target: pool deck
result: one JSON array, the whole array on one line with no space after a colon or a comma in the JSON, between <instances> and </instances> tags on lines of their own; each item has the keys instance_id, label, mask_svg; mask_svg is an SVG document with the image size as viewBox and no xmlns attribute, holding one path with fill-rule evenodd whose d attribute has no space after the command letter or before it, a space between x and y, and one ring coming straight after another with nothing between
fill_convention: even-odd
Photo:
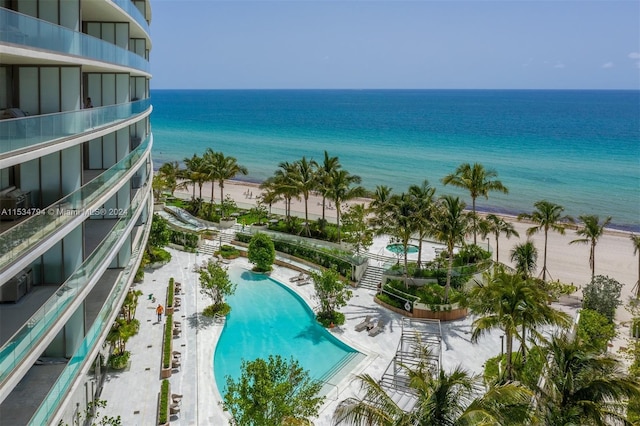
<instances>
[{"instance_id":1,"label":"pool deck","mask_svg":"<svg viewBox=\"0 0 640 426\"><path fill-rule=\"evenodd\" d=\"M229 416L221 409L221 398L213 376L213 357L216 343L224 327L201 315L201 310L211 302L199 293L197 276L193 271L194 265L202 263L210 257L168 249L173 257L169 264L152 272L147 272L143 282L135 285L134 289L142 291L136 317L140 322L140 332L127 342L127 349L131 352L130 365L124 372L108 373L100 399L107 400L107 408L102 412L111 416L121 416L123 424L129 426L144 426L157 424L156 414L161 381L160 376L163 323L158 323L154 308L165 301L167 285L171 277L182 284L182 305L174 314L174 320L182 322L182 334L173 340L173 350L182 353L182 365L174 370L170 378L171 392L183 395L179 413L170 417L171 425L229 425ZM381 376L395 353L400 338L402 317L375 304L373 300L374 291L356 288L348 305L341 309L347 320L345 325L332 329L332 333L345 343L367 356L328 393L325 402L314 424L318 426L330 425L332 415L338 402L358 393L360 386L354 375L365 373L377 378ZM442 348L442 366L447 371L460 364L472 372L481 373L485 359L500 354L501 346L500 332L490 333L477 344L470 344L471 317L463 320L442 324L443 341ZM293 289L313 308L318 303L313 301L313 285L298 286L288 280L299 272L276 266L271 276ZM353 327L368 315L386 322L383 332L371 338L366 332L356 332ZM246 258L232 260L233 265L250 268ZM151 294L157 298L155 303L147 297Z\"/></svg>"}]
</instances>

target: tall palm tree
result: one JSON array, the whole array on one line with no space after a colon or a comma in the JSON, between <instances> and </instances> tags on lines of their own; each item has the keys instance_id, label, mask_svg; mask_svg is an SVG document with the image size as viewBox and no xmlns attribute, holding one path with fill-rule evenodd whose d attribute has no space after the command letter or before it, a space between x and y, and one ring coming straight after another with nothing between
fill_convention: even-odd
<instances>
[{"instance_id":1,"label":"tall palm tree","mask_svg":"<svg viewBox=\"0 0 640 426\"><path fill-rule=\"evenodd\" d=\"M479 226L483 240L490 233L495 236L495 243L496 263L499 263L499 235L504 234L508 240L512 236L519 237L519 233L515 229L512 223L506 221L501 217L494 214L488 214L485 219L480 222Z\"/></svg>"},{"instance_id":2,"label":"tall palm tree","mask_svg":"<svg viewBox=\"0 0 640 426\"><path fill-rule=\"evenodd\" d=\"M294 183L293 175L295 172L295 164L288 162L280 162L273 176L264 181L260 186L260 188L273 192L274 200L281 197L285 203L285 218L288 223L291 224L291 203L293 198L299 199L299 193Z\"/></svg>"},{"instance_id":3,"label":"tall palm tree","mask_svg":"<svg viewBox=\"0 0 640 426\"><path fill-rule=\"evenodd\" d=\"M510 260L515 264L515 268L517 272L523 275L525 279L530 278L537 268L537 259L538 255L537 250L532 241L528 240L526 242L516 245L511 251L511 255Z\"/></svg>"},{"instance_id":4,"label":"tall palm tree","mask_svg":"<svg viewBox=\"0 0 640 426\"><path fill-rule=\"evenodd\" d=\"M389 207L390 201L392 197L392 188L384 185L377 185L373 194L372 199L369 205L369 210L373 213L373 217L371 218L370 223L378 235L388 233L388 226L391 221L389 216L391 211Z\"/></svg>"},{"instance_id":5,"label":"tall palm tree","mask_svg":"<svg viewBox=\"0 0 640 426\"><path fill-rule=\"evenodd\" d=\"M417 229L417 224L415 219L416 213L416 205L413 198L409 194L403 193L402 194L393 196L388 204L389 210L389 230L393 237L397 238L402 245L404 252L404 283L408 289L408 244L413 234Z\"/></svg>"},{"instance_id":6,"label":"tall palm tree","mask_svg":"<svg viewBox=\"0 0 640 426\"><path fill-rule=\"evenodd\" d=\"M183 188L184 184L179 181L182 175L182 171L178 162L174 161L175 162L167 162L162 165L158 170L159 174L163 177L166 186L170 191L172 198L174 195L175 190Z\"/></svg>"},{"instance_id":7,"label":"tall palm tree","mask_svg":"<svg viewBox=\"0 0 640 426\"><path fill-rule=\"evenodd\" d=\"M444 177L442 181L444 185L450 184L457 187L468 190L472 199L473 225L474 244L477 243L476 237L477 231L476 216L476 199L480 196L484 196L487 200L489 191L498 191L507 194L508 190L500 180L495 179L498 175L496 171L485 169L483 165L475 162L473 166L468 163L464 163L457 167L455 172Z\"/></svg>"},{"instance_id":8,"label":"tall palm tree","mask_svg":"<svg viewBox=\"0 0 640 426\"><path fill-rule=\"evenodd\" d=\"M336 209L337 223L337 230L338 244L341 240L340 231L340 222L342 203L347 201L365 195L365 189L359 185L361 181L360 175L351 175L348 171L340 169L333 173L330 180L331 183L327 192L327 198L334 201Z\"/></svg>"},{"instance_id":9,"label":"tall palm tree","mask_svg":"<svg viewBox=\"0 0 640 426\"><path fill-rule=\"evenodd\" d=\"M634 249L634 255L640 253L640 235L631 234L630 239L631 239ZM639 255L638 272L638 280L635 285L636 294L636 298L640 298L640 257Z\"/></svg>"},{"instance_id":10,"label":"tall palm tree","mask_svg":"<svg viewBox=\"0 0 640 426\"><path fill-rule=\"evenodd\" d=\"M446 244L448 255L448 267L444 299L448 302L453 264L454 251L455 245L464 243L464 239L469 227L467 214L464 211L465 204L457 197L453 197L449 195L445 195L440 198L438 206L435 210L433 229L433 235L437 240Z\"/></svg>"},{"instance_id":11,"label":"tall palm tree","mask_svg":"<svg viewBox=\"0 0 640 426\"><path fill-rule=\"evenodd\" d=\"M327 151L325 149L324 154L323 162L317 165L317 174L318 188L322 195L322 223L325 224L325 213L326 197L331 185L330 181L333 175L336 171L341 169L341 165L338 157L330 157Z\"/></svg>"},{"instance_id":12,"label":"tall palm tree","mask_svg":"<svg viewBox=\"0 0 640 426\"><path fill-rule=\"evenodd\" d=\"M494 273L488 272L484 274L484 283L473 288L470 293L471 311L479 317L473 322L471 339L474 343L487 332L493 329L499 329L504 332L506 345L505 352L505 373L508 380L512 380L514 376L512 355L514 338L518 339L523 346L526 342L524 333L524 329L533 329L537 326L551 324L566 325L569 320L567 315L552 308L548 305L549 297L539 286L534 285L519 274L510 274L502 269L498 269ZM519 334L518 326L523 328L523 333Z\"/></svg>"},{"instance_id":13,"label":"tall palm tree","mask_svg":"<svg viewBox=\"0 0 640 426\"><path fill-rule=\"evenodd\" d=\"M419 270L421 268L422 248L423 241L431 231L431 224L434 206L433 205L433 199L436 189L430 186L428 181L425 179L421 185L413 185L409 187L409 193L413 198L415 206L414 218L419 241L418 248L418 255L417 266Z\"/></svg>"},{"instance_id":14,"label":"tall palm tree","mask_svg":"<svg viewBox=\"0 0 640 426\"><path fill-rule=\"evenodd\" d=\"M536 417L540 420L541 424L552 425L602 425L617 424L626 425L630 424L625 415L623 402L627 400L631 401L640 399L640 383L626 374L619 360L599 353L592 347L584 344L579 338L571 338L566 332L552 337L545 349L548 354L544 374L545 381L535 396Z\"/></svg>"},{"instance_id":15,"label":"tall palm tree","mask_svg":"<svg viewBox=\"0 0 640 426\"><path fill-rule=\"evenodd\" d=\"M214 200L215 200L214 194L216 179L216 166L218 161L217 157L217 153L211 148L207 148L203 155L203 159L205 163L208 176L208 180L211 182L211 186L210 201L213 209Z\"/></svg>"},{"instance_id":16,"label":"tall palm tree","mask_svg":"<svg viewBox=\"0 0 640 426\"><path fill-rule=\"evenodd\" d=\"M309 161L304 157L294 163L294 170L291 177L294 185L301 195L304 201L305 211L305 223L304 227L306 231L307 236L311 236L308 214L308 202L311 191L315 189L318 184L316 171L317 163L313 160Z\"/></svg>"},{"instance_id":17,"label":"tall palm tree","mask_svg":"<svg viewBox=\"0 0 640 426\"><path fill-rule=\"evenodd\" d=\"M414 410L405 411L389 396L384 387L369 375L358 375L364 396L360 398L354 397L341 401L333 415L334 425L358 425L369 426L374 425L395 426L434 425L442 426L451 425L488 425L525 424L527 419L523 416L524 408L531 397L531 393L519 385L512 383L493 387L483 395L478 395L477 391L482 385L479 377L470 374L461 367L456 367L451 373L440 370L434 375L432 370L421 362L415 367L402 366L409 378L409 391L415 398Z\"/></svg>"},{"instance_id":18,"label":"tall palm tree","mask_svg":"<svg viewBox=\"0 0 640 426\"><path fill-rule=\"evenodd\" d=\"M192 198L195 199L195 186L198 185L199 189L199 198L202 198L202 186L208 179L208 172L206 163L203 158L195 154L190 158L186 156L183 160L186 167L185 173L184 175L187 180L193 184L193 191Z\"/></svg>"},{"instance_id":19,"label":"tall palm tree","mask_svg":"<svg viewBox=\"0 0 640 426\"><path fill-rule=\"evenodd\" d=\"M576 231L576 234L585 237L570 241L570 244L579 243L586 244L590 244L590 250L589 263L591 270L592 280L595 275L595 250L598 240L604 233L605 227L611 222L612 218L608 216L601 224L598 216L594 215L582 215L578 217L584 225Z\"/></svg>"},{"instance_id":20,"label":"tall palm tree","mask_svg":"<svg viewBox=\"0 0 640 426\"><path fill-rule=\"evenodd\" d=\"M224 184L225 180L230 179L240 174L247 175L248 171L246 167L239 164L238 163L236 158L232 156L226 156L221 152L215 152L213 162L213 175L217 181L220 189L220 202L224 202Z\"/></svg>"},{"instance_id":21,"label":"tall palm tree","mask_svg":"<svg viewBox=\"0 0 640 426\"><path fill-rule=\"evenodd\" d=\"M526 219L531 221L537 225L527 229L527 235L531 236L537 232L544 231L544 244L543 261L542 278L545 282L548 271L547 264L547 254L548 232L550 230L557 232L563 236L565 232L565 225L562 221L567 221L572 222L573 220L570 216L562 215L564 208L560 205L544 200L534 202L535 209L531 214L525 213L518 215L518 220Z\"/></svg>"}]
</instances>

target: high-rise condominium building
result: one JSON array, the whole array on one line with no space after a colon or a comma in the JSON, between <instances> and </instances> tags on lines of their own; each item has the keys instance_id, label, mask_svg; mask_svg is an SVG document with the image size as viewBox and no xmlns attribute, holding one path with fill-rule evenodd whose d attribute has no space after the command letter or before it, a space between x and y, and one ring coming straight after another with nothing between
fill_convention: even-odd
<instances>
[{"instance_id":1,"label":"high-rise condominium building","mask_svg":"<svg viewBox=\"0 0 640 426\"><path fill-rule=\"evenodd\" d=\"M102 360L108 352L106 337L119 312L137 270L148 235L152 208L151 177L152 171L151 156L152 138L149 119L152 109L149 94L151 41L149 27L151 13L149 0L0 0L0 425L77 424L71 420L75 412L84 412L88 402L98 396L104 371Z\"/></svg>"}]
</instances>

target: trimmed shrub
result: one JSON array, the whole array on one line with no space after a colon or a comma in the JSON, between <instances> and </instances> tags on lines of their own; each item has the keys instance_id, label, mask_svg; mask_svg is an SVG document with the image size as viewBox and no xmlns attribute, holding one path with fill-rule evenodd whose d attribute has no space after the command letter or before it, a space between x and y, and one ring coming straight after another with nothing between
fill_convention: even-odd
<instances>
[{"instance_id":1,"label":"trimmed shrub","mask_svg":"<svg viewBox=\"0 0 640 426\"><path fill-rule=\"evenodd\" d=\"M158 419L158 424L166 424L169 420L168 413L170 384L169 380L165 379L161 382L160 403Z\"/></svg>"},{"instance_id":2,"label":"trimmed shrub","mask_svg":"<svg viewBox=\"0 0 640 426\"><path fill-rule=\"evenodd\" d=\"M167 293L167 306L169 307L173 306L174 300L174 279L172 276L169 281L169 283Z\"/></svg>"},{"instance_id":3,"label":"trimmed shrub","mask_svg":"<svg viewBox=\"0 0 640 426\"><path fill-rule=\"evenodd\" d=\"M172 315L166 315L166 321L164 335L163 358L163 368L169 368L171 365L172 357L171 350L171 346L173 335L173 326Z\"/></svg>"}]
</instances>

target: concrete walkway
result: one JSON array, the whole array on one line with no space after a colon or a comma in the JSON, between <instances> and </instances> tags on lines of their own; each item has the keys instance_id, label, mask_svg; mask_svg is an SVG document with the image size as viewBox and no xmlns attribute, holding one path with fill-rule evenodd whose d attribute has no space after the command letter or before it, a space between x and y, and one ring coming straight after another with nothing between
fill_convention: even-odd
<instances>
[{"instance_id":1,"label":"concrete walkway","mask_svg":"<svg viewBox=\"0 0 640 426\"><path fill-rule=\"evenodd\" d=\"M174 370L170 380L171 392L183 395L179 413L171 417L171 425L227 425L229 416L221 409L221 398L213 377L213 360L215 345L224 327L201 315L201 310L211 302L199 293L197 276L193 271L194 266L207 260L209 256L192 254L169 249L173 257L169 264L152 272L145 273L144 282L136 285L134 289L143 291L136 315L141 324L140 332L127 343L127 348L131 353L129 368L121 372L109 373L101 397L108 402L105 412L111 416L120 415L125 426L147 426L157 424L157 405L161 382L160 376L163 324L158 322L155 310L158 302L164 305L167 285L171 277L182 284L182 306L174 315L174 320L182 322L182 334L174 339L173 350L182 352L182 366ZM359 392L360 386L354 375L365 373L380 378L397 349L401 331L401 317L373 303L373 290L355 289L348 306L341 310L347 318L346 324L331 331L342 341L367 356L329 392L319 416L314 422L316 426L330 425L332 415L338 402ZM472 372L481 374L485 360L500 353L501 341L499 333L490 333L475 345L470 343L471 318L443 324L442 365L446 371L460 364ZM289 284L289 278L299 273L283 267L275 267L272 277L293 289L312 307L318 304L313 299L313 285L298 286ZM368 315L376 319L384 319L387 325L382 333L374 337L354 331L354 326ZM251 267L243 257L232 262L234 266ZM155 303L148 295L156 298Z\"/></svg>"}]
</instances>

